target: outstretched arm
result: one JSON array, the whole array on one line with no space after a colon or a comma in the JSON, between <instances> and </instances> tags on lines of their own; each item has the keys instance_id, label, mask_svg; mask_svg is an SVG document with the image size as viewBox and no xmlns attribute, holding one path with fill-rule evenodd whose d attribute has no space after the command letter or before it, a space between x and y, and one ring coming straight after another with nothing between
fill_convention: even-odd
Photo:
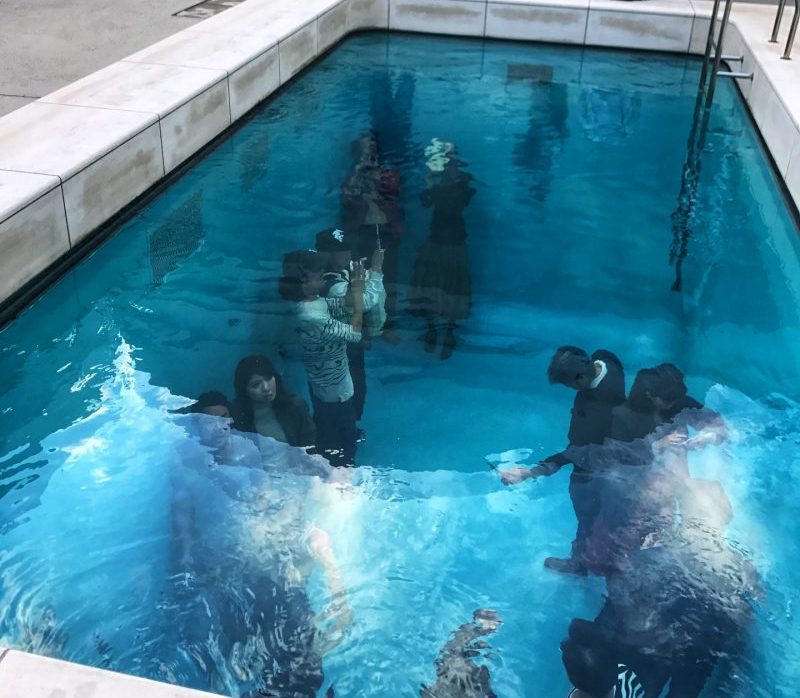
<instances>
[{"instance_id":1,"label":"outstretched arm","mask_svg":"<svg viewBox=\"0 0 800 698\"><path fill-rule=\"evenodd\" d=\"M565 451L550 456L531 468L521 466L499 470L498 472L503 483L507 485L520 483L528 479L553 475L562 467L572 462Z\"/></svg>"}]
</instances>

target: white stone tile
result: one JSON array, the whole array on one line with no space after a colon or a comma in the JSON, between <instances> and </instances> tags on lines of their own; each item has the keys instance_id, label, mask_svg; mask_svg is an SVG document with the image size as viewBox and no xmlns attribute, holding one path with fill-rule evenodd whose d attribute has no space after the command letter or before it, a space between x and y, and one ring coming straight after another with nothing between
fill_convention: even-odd
<instances>
[{"instance_id":1,"label":"white stone tile","mask_svg":"<svg viewBox=\"0 0 800 698\"><path fill-rule=\"evenodd\" d=\"M783 105L775 93L771 85L762 72L757 72L754 78L752 87L748 97L748 101L752 114L780 172L785 173L788 167L791 150L797 132L797 128Z\"/></svg>"},{"instance_id":2,"label":"white stone tile","mask_svg":"<svg viewBox=\"0 0 800 698\"><path fill-rule=\"evenodd\" d=\"M304 0L300 2L276 2L276 0L248 0L239 5L216 16L187 28L186 32L201 32L230 35L238 39L245 36L257 36L265 39L265 49L274 41L285 39L338 4L342 0Z\"/></svg>"},{"instance_id":3,"label":"white stone tile","mask_svg":"<svg viewBox=\"0 0 800 698\"><path fill-rule=\"evenodd\" d=\"M704 55L706 47L707 39L710 23L710 19L701 17L695 17L689 48L689 53L696 55Z\"/></svg>"},{"instance_id":4,"label":"white stone tile","mask_svg":"<svg viewBox=\"0 0 800 698\"><path fill-rule=\"evenodd\" d=\"M278 42L267 35L247 34L239 37L233 42L227 34L217 34L198 31L184 31L169 37L125 58L124 62L155 64L177 66L225 71L230 74L261 55Z\"/></svg>"},{"instance_id":5,"label":"white stone tile","mask_svg":"<svg viewBox=\"0 0 800 698\"><path fill-rule=\"evenodd\" d=\"M483 36L486 18L486 3L469 0L390 0L389 28L393 30L426 32L426 33L449 34L472 36Z\"/></svg>"},{"instance_id":6,"label":"white stone tile","mask_svg":"<svg viewBox=\"0 0 800 698\"><path fill-rule=\"evenodd\" d=\"M349 9L349 0L341 2L335 7L320 16L317 22L318 40L317 53L321 54L326 51L340 41L347 34L347 24Z\"/></svg>"},{"instance_id":7,"label":"white stone tile","mask_svg":"<svg viewBox=\"0 0 800 698\"><path fill-rule=\"evenodd\" d=\"M281 85L285 83L311 62L313 61L317 54L317 22L313 21L308 24L283 41L279 44L280 78Z\"/></svg>"},{"instance_id":8,"label":"white stone tile","mask_svg":"<svg viewBox=\"0 0 800 698\"><path fill-rule=\"evenodd\" d=\"M588 9L590 4L590 0L489 0L490 6L493 2L503 5L516 5L532 7L569 7L579 9Z\"/></svg>"},{"instance_id":9,"label":"white stone tile","mask_svg":"<svg viewBox=\"0 0 800 698\"><path fill-rule=\"evenodd\" d=\"M0 663L0 684L3 698L220 698L214 694L188 689L177 686L75 664L15 651L9 651Z\"/></svg>"},{"instance_id":10,"label":"white stone tile","mask_svg":"<svg viewBox=\"0 0 800 698\"><path fill-rule=\"evenodd\" d=\"M348 15L348 31L353 31L361 29L384 29L389 27L389 0L350 0Z\"/></svg>"},{"instance_id":11,"label":"white stone tile","mask_svg":"<svg viewBox=\"0 0 800 698\"><path fill-rule=\"evenodd\" d=\"M584 44L588 9L582 9L566 6L553 7L543 6L524 6L520 4L510 4L490 2L487 7L486 30L484 34L488 37Z\"/></svg>"},{"instance_id":12,"label":"white stone tile","mask_svg":"<svg viewBox=\"0 0 800 698\"><path fill-rule=\"evenodd\" d=\"M280 86L278 47L276 46L230 75L229 84L231 119L235 121L275 91Z\"/></svg>"},{"instance_id":13,"label":"white stone tile","mask_svg":"<svg viewBox=\"0 0 800 698\"><path fill-rule=\"evenodd\" d=\"M587 26L586 44L590 45L683 52L688 51L694 17L598 10L594 10L594 0L592 0Z\"/></svg>"},{"instance_id":14,"label":"white stone tile","mask_svg":"<svg viewBox=\"0 0 800 698\"><path fill-rule=\"evenodd\" d=\"M626 14L649 14L690 17L694 17L695 13L691 0L647 0L643 1L629 0L590 0L590 10L622 12Z\"/></svg>"},{"instance_id":15,"label":"white stone tile","mask_svg":"<svg viewBox=\"0 0 800 698\"><path fill-rule=\"evenodd\" d=\"M0 170L0 221L4 220L42 196L55 187L60 186L60 179L54 176L4 170ZM1 653L4 648L0 648Z\"/></svg>"},{"instance_id":16,"label":"white stone tile","mask_svg":"<svg viewBox=\"0 0 800 698\"><path fill-rule=\"evenodd\" d=\"M159 123L155 124L65 181L63 189L70 238L73 246L164 176Z\"/></svg>"},{"instance_id":17,"label":"white stone tile","mask_svg":"<svg viewBox=\"0 0 800 698\"><path fill-rule=\"evenodd\" d=\"M58 105L39 102L35 102L0 118L0 169L16 170L37 173L56 175L66 179L156 122L157 118L153 114Z\"/></svg>"},{"instance_id":18,"label":"white stone tile","mask_svg":"<svg viewBox=\"0 0 800 698\"><path fill-rule=\"evenodd\" d=\"M42 98L39 102L65 104L154 113L163 117L213 85L227 78L225 71L166 65L156 65L125 62L117 62Z\"/></svg>"},{"instance_id":19,"label":"white stone tile","mask_svg":"<svg viewBox=\"0 0 800 698\"><path fill-rule=\"evenodd\" d=\"M796 206L800 207L800 132L796 132L788 165L785 173L784 180L789 191Z\"/></svg>"},{"instance_id":20,"label":"white stone tile","mask_svg":"<svg viewBox=\"0 0 800 698\"><path fill-rule=\"evenodd\" d=\"M0 302L7 298L70 249L62 193L56 177L56 184L32 202L0 223ZM10 658L6 656L0 666L0 693L9 698L17 698L2 675L2 665ZM0 207L5 197L4 190L9 178L0 171ZM29 698L30 694L21 691L17 694L22 698Z\"/></svg>"},{"instance_id":21,"label":"white stone tile","mask_svg":"<svg viewBox=\"0 0 800 698\"><path fill-rule=\"evenodd\" d=\"M227 81L221 81L160 120L165 169L168 173L206 144L231 124Z\"/></svg>"},{"instance_id":22,"label":"white stone tile","mask_svg":"<svg viewBox=\"0 0 800 698\"><path fill-rule=\"evenodd\" d=\"M713 0L690 0L696 17L706 18L710 18L713 7Z\"/></svg>"}]
</instances>

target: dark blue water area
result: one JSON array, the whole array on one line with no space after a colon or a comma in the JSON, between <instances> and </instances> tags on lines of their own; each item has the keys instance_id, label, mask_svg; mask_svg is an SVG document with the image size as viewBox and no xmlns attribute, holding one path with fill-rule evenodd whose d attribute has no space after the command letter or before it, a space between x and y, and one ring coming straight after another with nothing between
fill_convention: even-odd
<instances>
[{"instance_id":1,"label":"dark blue water area","mask_svg":"<svg viewBox=\"0 0 800 698\"><path fill-rule=\"evenodd\" d=\"M566 473L508 488L486 466L485 455L529 447L535 460L565 446L573 393L547 382L546 367L555 347L566 344L614 350L625 364L629 387L636 371L668 360L682 367L692 394L720 412L728 424L729 441L688 456L692 476L721 482L734 511L725 543L756 568L761 586L739 655L722 659L703 696L791 696L800 674L800 651L793 610L798 587L797 422L800 387L800 268L796 227L762 146L732 84L719 83L678 290L670 251L701 63L694 58L524 44L367 33L349 39L273 98L172 183L0 333L0 644L232 695L243 695L260 682L259 635L251 626L239 644L220 640L214 600L264 596L263 567L276 568L273 539L297 553L314 525L329 533L354 619L341 642L324 655L322 690L334 683L337 696L413 696L436 677L434 661L450 634L479 607L494 607L504 620L483 656L497 696L562 696L570 690L558 649L572 617L595 618L605 599L602 579L564 577L542 568L546 555L566 555L576 527ZM257 485L284 498L294 533L251 516L253 510L203 480L192 485L203 505L199 522L217 568L231 571L199 590L175 571L173 535L176 480L187 459L204 459L191 426L168 412L208 389L233 393L233 370L240 357L254 353L270 355L293 390L307 397L305 370L292 340L291 311L276 293L283 253L313 246L316 231L340 223L340 188L354 164L353 143L367 128L377 131L382 163L399 171L406 230L399 243L397 342L376 339L367 354L368 391L355 481L342 487L286 478ZM414 266L430 232L431 210L420 202L426 183L425 149L434 137L454 143L477 192L465 211L472 306L456 328L456 349L448 360L423 346L424 322L407 311ZM301 572L300 607L319 612L329 603L322 571Z\"/></svg>"}]
</instances>

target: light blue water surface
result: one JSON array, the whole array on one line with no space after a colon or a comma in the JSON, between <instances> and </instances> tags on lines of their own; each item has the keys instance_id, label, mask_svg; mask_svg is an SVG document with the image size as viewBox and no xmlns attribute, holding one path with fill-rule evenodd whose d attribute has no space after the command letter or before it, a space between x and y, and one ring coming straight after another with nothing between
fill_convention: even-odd
<instances>
[{"instance_id":1,"label":"light blue water surface","mask_svg":"<svg viewBox=\"0 0 800 698\"><path fill-rule=\"evenodd\" d=\"M593 618L602 604L603 582L557 576L542 569L544 556L565 554L575 529L565 473L507 490L485 469L484 454L525 446L544 456L564 446L572 394L546 382L545 368L556 345L612 349L624 360L629 382L637 369L669 360L685 369L692 393L723 413L735 436L728 445L692 456L692 473L721 480L734 506L730 537L755 562L766 588L745 660L706 695L791 696L800 676L800 651L793 609L798 588L799 490L796 470L800 387L800 276L797 230L742 103L729 82L720 84L713 113L681 293L672 291L672 228L700 64L688 58L495 42L368 34L349 39L278 95L122 226L113 237L0 333L0 536L0 643L126 672L237 694L237 681L205 685L170 639L170 476L190 433L165 411L210 388L232 393L233 367L244 354L265 353L280 361L287 382L302 392L305 378L295 355L277 356L288 335L288 310L276 295L282 253L311 246L318 229L338 224L340 187L352 165L351 143L367 127L377 130L385 164L400 168L407 230L400 247L400 280L407 284L431 219L418 198L425 185L424 148L434 136L456 143L478 190L466 213L474 307L458 331L459 346L447 362L422 350L420 321L402 314L397 345L377 341L368 356L367 441L358 449L362 480L319 514L332 536L357 619L346 640L325 659L326 683L335 682L338 696L414 696L434 675L433 661L449 634L480 606L496 607L505 620L487 660L498 696L562 696L569 690L557 647L572 617ZM540 81L508 79L510 64L536 65ZM312 605L324 603L319 579L312 583Z\"/></svg>"}]
</instances>

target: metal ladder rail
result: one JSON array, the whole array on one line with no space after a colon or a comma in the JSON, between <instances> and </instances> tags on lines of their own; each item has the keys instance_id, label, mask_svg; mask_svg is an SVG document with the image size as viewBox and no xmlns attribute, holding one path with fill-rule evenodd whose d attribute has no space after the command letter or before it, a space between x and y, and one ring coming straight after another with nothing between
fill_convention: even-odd
<instances>
[{"instance_id":1,"label":"metal ladder rail","mask_svg":"<svg viewBox=\"0 0 800 698\"><path fill-rule=\"evenodd\" d=\"M678 205L671 217L673 232L673 240L670 248L669 263L675 266L675 279L672 286L673 291L682 291L682 266L688 252L689 241L692 235L691 224L695 208L702 164L702 154L705 144L712 105L718 77L752 79L752 73L719 70L721 61L742 63L743 56L722 55L722 46L731 11L733 0L714 0L701 73L699 81L691 128L687 144L687 155L682 172ZM716 31L720 5L725 2L718 35Z\"/></svg>"},{"instance_id":2,"label":"metal ladder rail","mask_svg":"<svg viewBox=\"0 0 800 698\"><path fill-rule=\"evenodd\" d=\"M785 60L791 60L791 54L800 16L800 0L794 0L795 10L783 55L780 57ZM769 40L770 43L778 43L778 36L786 2L786 0L780 0L779 2L775 20L771 36Z\"/></svg>"}]
</instances>

